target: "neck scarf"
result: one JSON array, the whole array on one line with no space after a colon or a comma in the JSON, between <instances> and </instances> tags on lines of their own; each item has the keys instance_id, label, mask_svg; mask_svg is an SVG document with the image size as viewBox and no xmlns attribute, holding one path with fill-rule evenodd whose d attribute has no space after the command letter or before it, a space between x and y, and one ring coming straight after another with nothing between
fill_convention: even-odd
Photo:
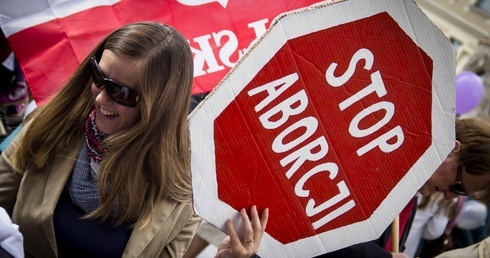
<instances>
[{"instance_id":1,"label":"neck scarf","mask_svg":"<svg viewBox=\"0 0 490 258\"><path fill-rule=\"evenodd\" d=\"M106 137L106 135L99 131L96 126L95 121L96 112L95 107L90 114L87 119L85 128L86 130L86 143L88 154L93 159L99 164L102 159L102 155L108 151L101 148L101 143Z\"/></svg>"}]
</instances>

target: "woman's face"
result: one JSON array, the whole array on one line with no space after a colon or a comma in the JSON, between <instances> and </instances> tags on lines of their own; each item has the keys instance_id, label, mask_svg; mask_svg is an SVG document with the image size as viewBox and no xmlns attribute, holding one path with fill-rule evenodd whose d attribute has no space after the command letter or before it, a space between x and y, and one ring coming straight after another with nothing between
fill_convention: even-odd
<instances>
[{"instance_id":1,"label":"woman's face","mask_svg":"<svg viewBox=\"0 0 490 258\"><path fill-rule=\"evenodd\" d=\"M458 161L458 157L460 150L460 144L457 140L455 147L453 150L436 170L425 184L420 188L419 192L423 195L427 195L434 192L444 192L445 199L449 200L457 197L458 195L449 190L450 186L456 183L457 174L459 162ZM490 182L490 175L474 175L467 173L465 168L463 165L461 175L461 179L463 187L468 194L473 194L479 191L485 190Z\"/></svg>"},{"instance_id":2,"label":"woman's face","mask_svg":"<svg viewBox=\"0 0 490 258\"><path fill-rule=\"evenodd\" d=\"M92 82L91 89L95 101L96 115L95 123L98 129L105 134L108 135L128 129L133 126L139 121L140 113L139 104L135 107L128 107L117 103L111 99L104 88L100 89L96 87ZM105 77L127 86L137 91L139 91L137 83L137 79L140 76L140 72L137 60L132 58L122 57L115 55L111 50L104 50L101 58L98 63Z\"/></svg>"}]
</instances>

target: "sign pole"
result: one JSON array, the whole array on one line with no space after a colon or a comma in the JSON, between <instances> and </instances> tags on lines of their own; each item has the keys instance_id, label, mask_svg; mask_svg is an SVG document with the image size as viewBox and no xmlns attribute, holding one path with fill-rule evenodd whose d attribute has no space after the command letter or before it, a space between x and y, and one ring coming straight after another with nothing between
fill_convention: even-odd
<instances>
[{"instance_id":1,"label":"sign pole","mask_svg":"<svg viewBox=\"0 0 490 258\"><path fill-rule=\"evenodd\" d=\"M391 228L391 233L392 237L391 242L391 251L394 252L399 252L399 216L397 216L392 223Z\"/></svg>"}]
</instances>

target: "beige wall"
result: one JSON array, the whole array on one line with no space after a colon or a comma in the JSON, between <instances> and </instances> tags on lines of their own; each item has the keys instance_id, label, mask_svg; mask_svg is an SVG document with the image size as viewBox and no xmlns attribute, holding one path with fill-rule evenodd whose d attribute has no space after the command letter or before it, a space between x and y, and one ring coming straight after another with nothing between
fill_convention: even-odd
<instances>
[{"instance_id":1,"label":"beige wall","mask_svg":"<svg viewBox=\"0 0 490 258\"><path fill-rule=\"evenodd\" d=\"M466 63L473 54L478 44L480 38L485 37L490 37L490 17L481 12L473 6L477 0L414 0L438 28L440 28L447 37L459 41L463 44L457 48L456 66L456 73L460 73Z\"/></svg>"}]
</instances>

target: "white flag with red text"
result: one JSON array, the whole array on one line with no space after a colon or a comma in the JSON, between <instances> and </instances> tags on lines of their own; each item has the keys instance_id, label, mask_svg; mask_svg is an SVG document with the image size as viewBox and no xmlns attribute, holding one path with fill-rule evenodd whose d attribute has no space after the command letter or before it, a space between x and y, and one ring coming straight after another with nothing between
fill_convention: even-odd
<instances>
[{"instance_id":1,"label":"white flag with red text","mask_svg":"<svg viewBox=\"0 0 490 258\"><path fill-rule=\"evenodd\" d=\"M78 65L101 39L111 31L125 24L140 21L157 21L171 25L181 32L187 38L192 50L195 65L193 93L201 93L211 91L243 55L247 48L264 33L276 16L284 12L311 5L322 0L281 0L269 1L247 0L125 0L3 0L0 3L0 25L12 48L20 64L35 100L39 103L46 101L61 87Z\"/></svg>"}]
</instances>

